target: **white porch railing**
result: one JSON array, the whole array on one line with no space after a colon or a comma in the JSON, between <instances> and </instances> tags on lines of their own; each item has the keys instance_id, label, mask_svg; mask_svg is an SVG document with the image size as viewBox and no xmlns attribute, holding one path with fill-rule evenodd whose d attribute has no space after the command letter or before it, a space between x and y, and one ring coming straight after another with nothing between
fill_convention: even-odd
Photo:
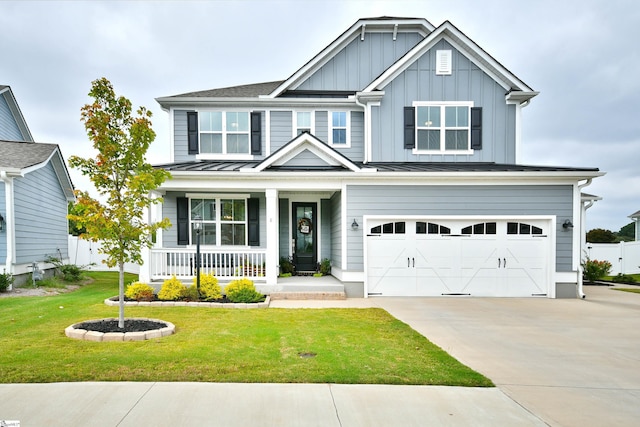
<instances>
[{"instance_id":1,"label":"white porch railing","mask_svg":"<svg viewBox=\"0 0 640 427\"><path fill-rule=\"evenodd\" d=\"M257 281L266 280L266 250L219 250L201 249L200 256L201 260L200 265L201 273L212 274L222 280L231 280L244 277ZM190 279L196 276L196 249L168 248L155 249L150 250L150 272L151 280L163 280L175 275L178 279Z\"/></svg>"}]
</instances>

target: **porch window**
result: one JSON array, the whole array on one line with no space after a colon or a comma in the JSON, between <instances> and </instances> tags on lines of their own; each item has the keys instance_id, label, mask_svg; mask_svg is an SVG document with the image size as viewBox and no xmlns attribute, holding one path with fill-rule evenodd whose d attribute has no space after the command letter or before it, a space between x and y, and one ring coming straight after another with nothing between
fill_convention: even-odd
<instances>
[{"instance_id":1,"label":"porch window","mask_svg":"<svg viewBox=\"0 0 640 427\"><path fill-rule=\"evenodd\" d=\"M247 246L247 218L246 211L247 199L239 199L201 198L190 198L190 218L191 244L195 244L196 240L196 233L194 225L196 221L202 221L202 230L200 236L200 241L202 245Z\"/></svg>"},{"instance_id":2,"label":"porch window","mask_svg":"<svg viewBox=\"0 0 640 427\"><path fill-rule=\"evenodd\" d=\"M200 152L204 154L208 153L217 154L250 154L250 139L249 112L199 111Z\"/></svg>"}]
</instances>

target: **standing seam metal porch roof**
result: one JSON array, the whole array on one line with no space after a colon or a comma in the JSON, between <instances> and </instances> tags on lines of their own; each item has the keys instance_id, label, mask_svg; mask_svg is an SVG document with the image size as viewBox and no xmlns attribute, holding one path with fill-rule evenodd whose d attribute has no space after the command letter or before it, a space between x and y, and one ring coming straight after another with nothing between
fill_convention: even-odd
<instances>
[{"instance_id":1,"label":"standing seam metal porch roof","mask_svg":"<svg viewBox=\"0 0 640 427\"><path fill-rule=\"evenodd\" d=\"M598 172L599 168L563 167L488 163L459 163L437 162L422 163L412 162L372 162L365 164L358 162L354 162L358 167L375 169L379 172L405 172L409 173L424 172L459 172L464 173L479 172ZM198 161L180 162L156 165L154 167L164 169L168 171L193 172L238 172L242 169L251 168L257 165L262 161L227 161L200 160ZM280 166L267 168L262 172L277 171L287 171L296 172L308 170L325 171L348 170L344 168L327 165L328 166Z\"/></svg>"}]
</instances>

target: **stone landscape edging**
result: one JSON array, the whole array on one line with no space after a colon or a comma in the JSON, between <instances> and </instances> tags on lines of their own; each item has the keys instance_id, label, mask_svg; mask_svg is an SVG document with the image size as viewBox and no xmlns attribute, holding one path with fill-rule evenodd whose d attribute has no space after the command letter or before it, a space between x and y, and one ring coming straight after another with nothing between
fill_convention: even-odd
<instances>
[{"instance_id":1,"label":"stone landscape edging","mask_svg":"<svg viewBox=\"0 0 640 427\"><path fill-rule=\"evenodd\" d=\"M174 307L178 306L197 307L220 308L243 309L247 309L268 308L270 303L270 296L267 295L264 302L256 303L230 303L208 302L203 302L171 301L124 301L125 306L154 307ZM104 303L109 306L119 306L118 296L105 299Z\"/></svg>"},{"instance_id":2,"label":"stone landscape edging","mask_svg":"<svg viewBox=\"0 0 640 427\"><path fill-rule=\"evenodd\" d=\"M99 342L112 342L135 341L141 341L158 338L171 335L175 333L175 324L164 320L143 318L133 318L130 320L144 320L167 324L163 328L140 332L108 332L106 333L75 328L75 326L82 323L86 323L102 321L114 321L119 319L111 318L105 319L96 319L77 323L65 328L65 335L70 338L81 340Z\"/></svg>"}]
</instances>

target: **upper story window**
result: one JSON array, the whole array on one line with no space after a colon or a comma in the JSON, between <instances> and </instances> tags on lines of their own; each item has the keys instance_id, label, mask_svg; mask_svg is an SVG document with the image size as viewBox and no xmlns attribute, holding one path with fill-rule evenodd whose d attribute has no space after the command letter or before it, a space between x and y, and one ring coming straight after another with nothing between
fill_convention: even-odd
<instances>
[{"instance_id":1,"label":"upper story window","mask_svg":"<svg viewBox=\"0 0 640 427\"><path fill-rule=\"evenodd\" d=\"M201 221L202 227L200 233L200 242L204 245L216 245L243 246L247 245L247 199L242 199L208 198L190 198L190 217L191 243L196 243L196 232L194 224Z\"/></svg>"},{"instance_id":2,"label":"upper story window","mask_svg":"<svg viewBox=\"0 0 640 427\"><path fill-rule=\"evenodd\" d=\"M250 154L250 141L249 112L199 111L200 154Z\"/></svg>"},{"instance_id":3,"label":"upper story window","mask_svg":"<svg viewBox=\"0 0 640 427\"><path fill-rule=\"evenodd\" d=\"M308 111L299 111L294 113L294 137L304 132L314 133L314 129L313 116L312 112Z\"/></svg>"},{"instance_id":4,"label":"upper story window","mask_svg":"<svg viewBox=\"0 0 640 427\"><path fill-rule=\"evenodd\" d=\"M332 145L342 147L349 147L350 145L349 133L350 123L350 114L345 111L331 111L329 115L330 124L329 129L329 144Z\"/></svg>"},{"instance_id":5,"label":"upper story window","mask_svg":"<svg viewBox=\"0 0 640 427\"><path fill-rule=\"evenodd\" d=\"M472 103L444 103L440 104L426 103L417 103L415 108L416 120L416 141L415 152L436 152L471 153L470 136L471 119L470 119Z\"/></svg>"}]
</instances>

